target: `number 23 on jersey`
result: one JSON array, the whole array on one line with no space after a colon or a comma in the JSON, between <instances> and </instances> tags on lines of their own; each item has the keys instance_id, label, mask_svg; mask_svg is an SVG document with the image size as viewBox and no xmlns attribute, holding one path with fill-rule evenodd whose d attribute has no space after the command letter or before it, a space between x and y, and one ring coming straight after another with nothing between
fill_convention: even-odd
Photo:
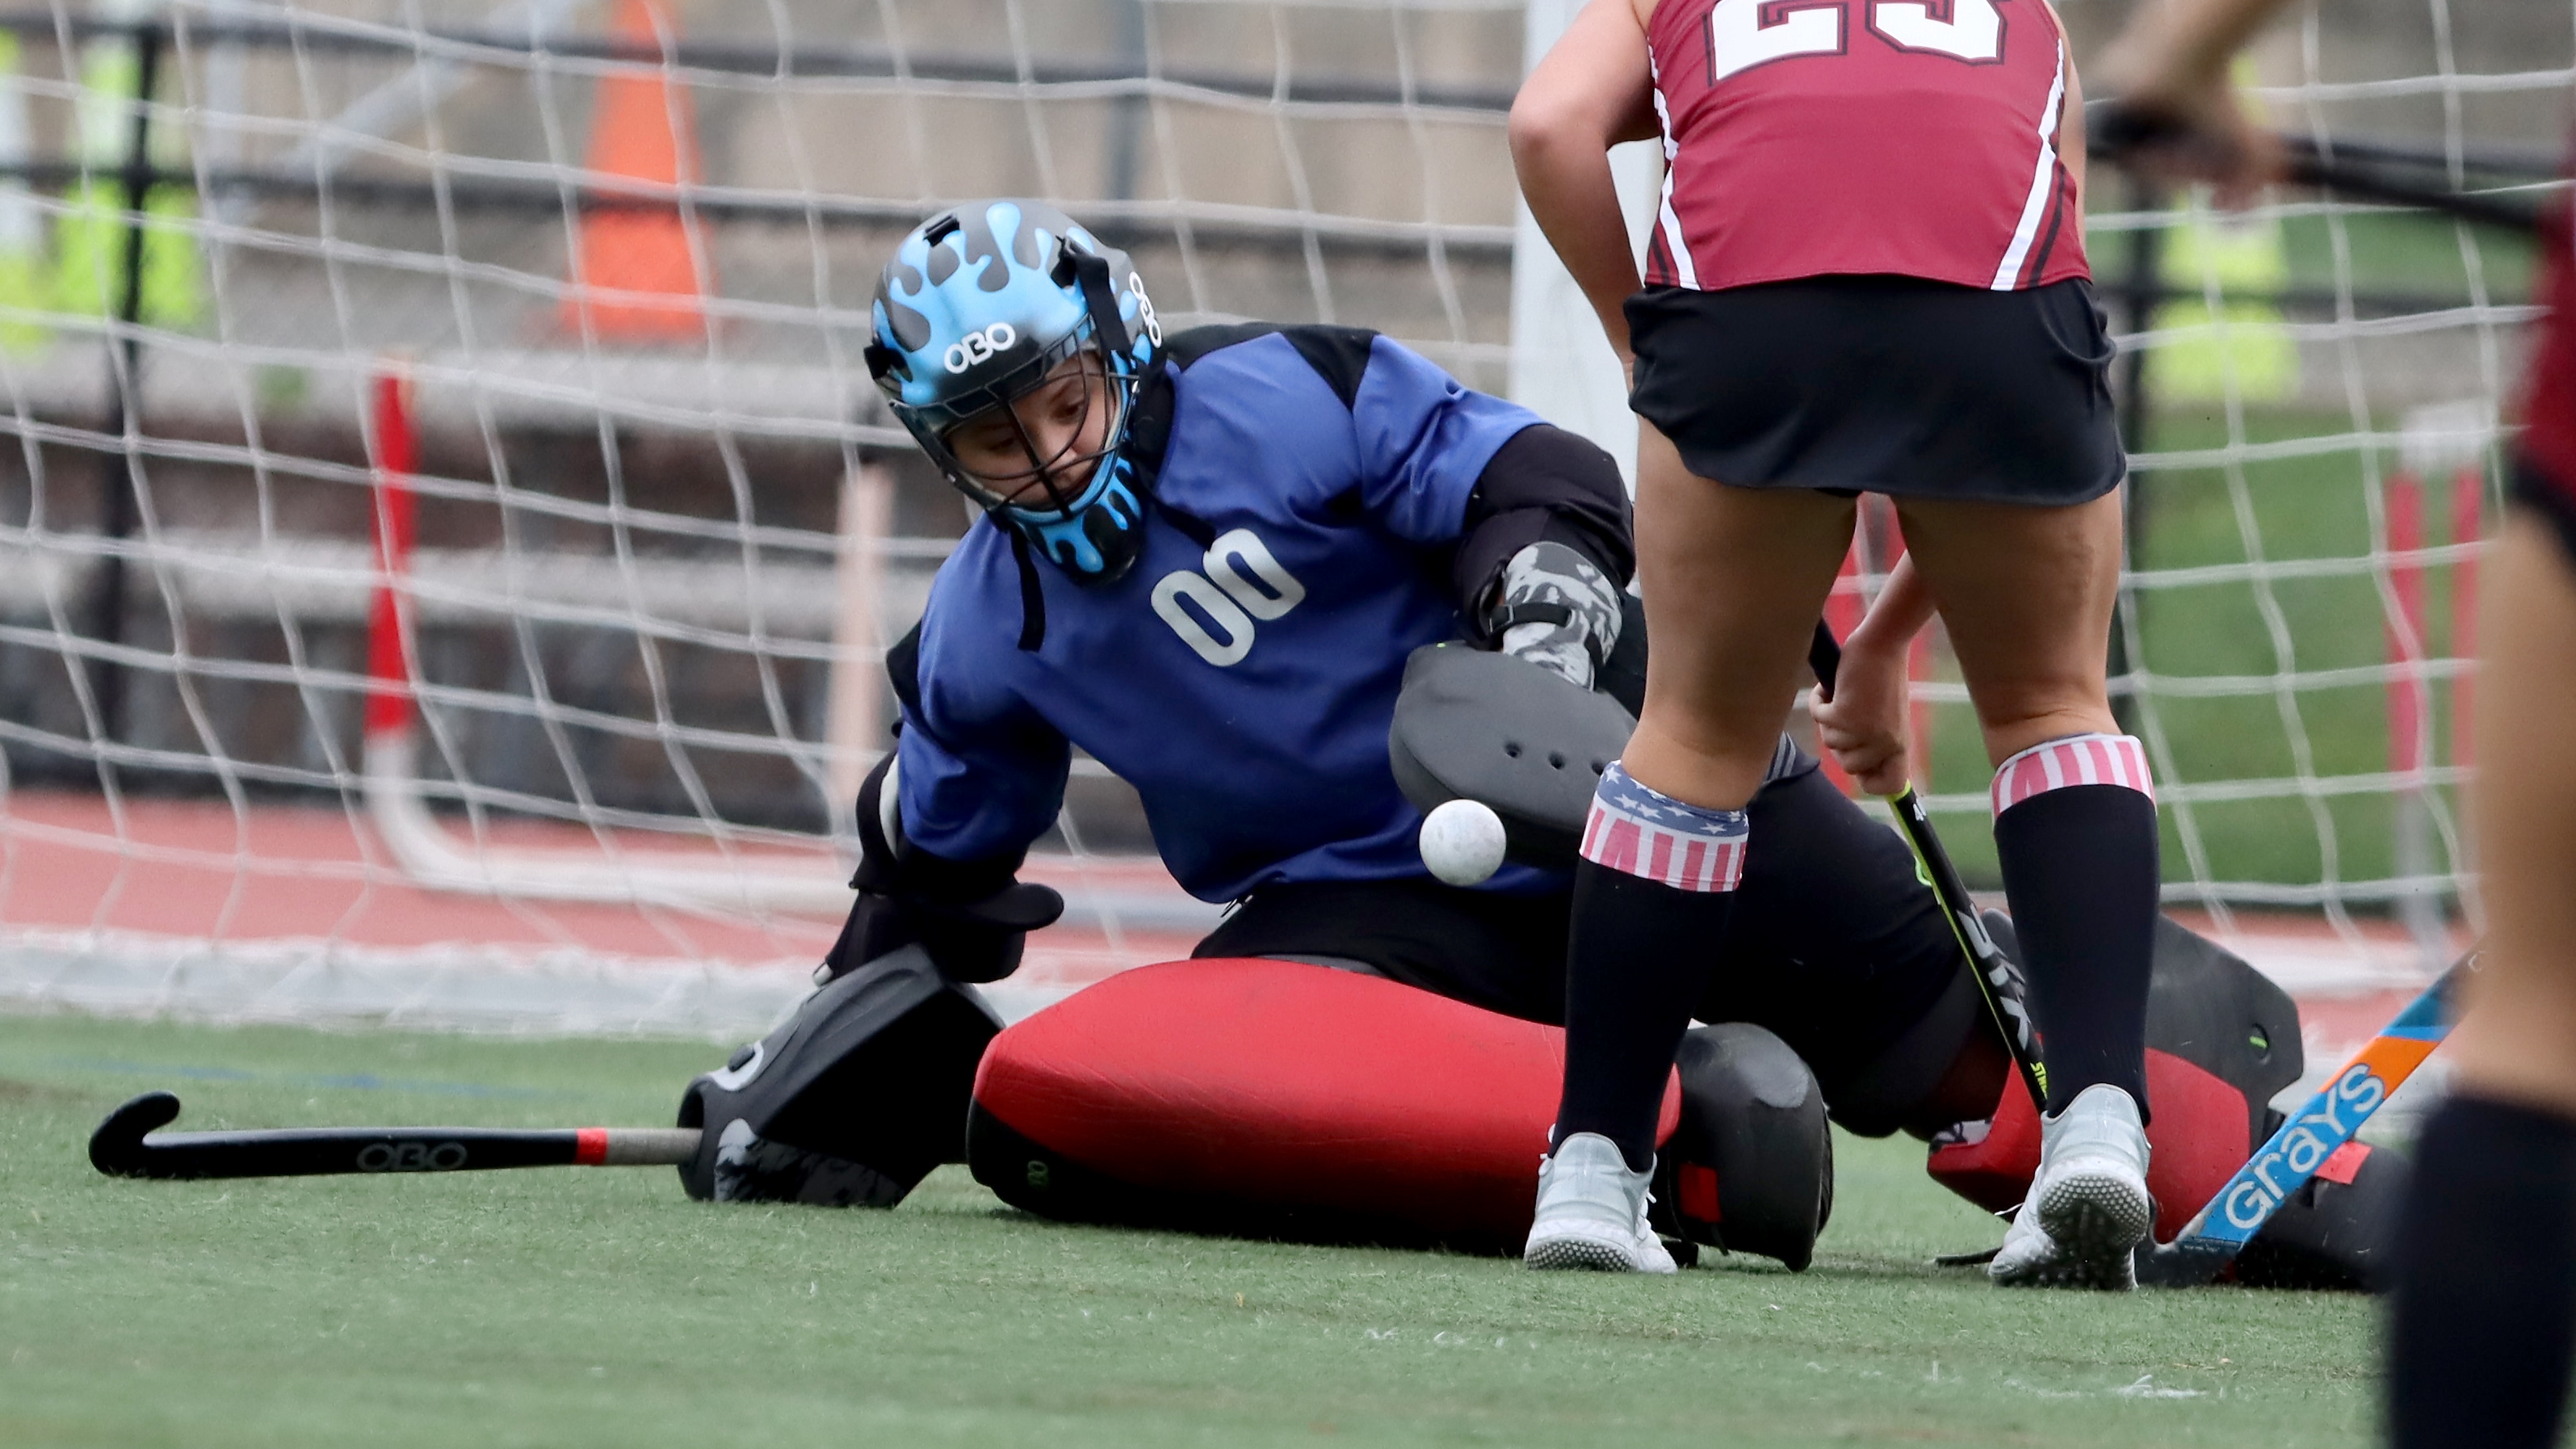
<instances>
[{"instance_id":1,"label":"number 23 on jersey","mask_svg":"<svg viewBox=\"0 0 2576 1449\"><path fill-rule=\"evenodd\" d=\"M1715 0L1705 22L1710 84L1772 61L1800 56L1845 54L1850 9L1866 9L1867 28L1883 42L1900 50L1944 55L1967 63L1991 63L2002 59L2004 20L1993 0L1785 0Z\"/></svg>"}]
</instances>

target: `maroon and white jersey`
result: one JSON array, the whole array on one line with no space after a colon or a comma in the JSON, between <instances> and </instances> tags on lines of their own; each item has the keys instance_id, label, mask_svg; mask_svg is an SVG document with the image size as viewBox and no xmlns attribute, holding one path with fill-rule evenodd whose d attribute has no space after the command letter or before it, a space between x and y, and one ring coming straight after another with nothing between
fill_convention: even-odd
<instances>
[{"instance_id":1,"label":"maroon and white jersey","mask_svg":"<svg viewBox=\"0 0 2576 1449\"><path fill-rule=\"evenodd\" d=\"M2540 296L2549 310L2539 325L2541 333L2524 393L2522 450L2548 481L2576 505L2576 218L2563 208L2544 230L2546 255Z\"/></svg>"},{"instance_id":2,"label":"maroon and white jersey","mask_svg":"<svg viewBox=\"0 0 2576 1449\"><path fill-rule=\"evenodd\" d=\"M1648 259L1648 283L1708 290L1833 274L1898 274L2006 291L2088 276L2074 184L2055 148L2065 101L2064 35L2043 0L1661 0L1648 28L1656 107L1664 127L1667 176Z\"/></svg>"}]
</instances>

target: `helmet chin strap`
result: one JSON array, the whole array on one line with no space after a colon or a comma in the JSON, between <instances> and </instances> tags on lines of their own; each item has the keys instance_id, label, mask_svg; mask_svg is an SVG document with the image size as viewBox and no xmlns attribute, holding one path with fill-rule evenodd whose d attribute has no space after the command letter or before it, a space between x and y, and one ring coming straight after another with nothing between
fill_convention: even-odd
<instances>
[{"instance_id":1,"label":"helmet chin strap","mask_svg":"<svg viewBox=\"0 0 2576 1449\"><path fill-rule=\"evenodd\" d=\"M1094 341L1108 367L1113 354L1124 355L1127 345L1127 328L1117 312L1114 284L1105 258L1067 246L1064 250L1080 288L1094 331Z\"/></svg>"}]
</instances>

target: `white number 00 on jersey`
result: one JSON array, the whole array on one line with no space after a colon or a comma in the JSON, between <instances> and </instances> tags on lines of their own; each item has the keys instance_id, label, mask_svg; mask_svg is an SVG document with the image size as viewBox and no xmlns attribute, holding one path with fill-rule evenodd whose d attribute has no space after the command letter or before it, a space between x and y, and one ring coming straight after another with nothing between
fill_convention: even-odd
<instances>
[{"instance_id":1,"label":"white number 00 on jersey","mask_svg":"<svg viewBox=\"0 0 2576 1449\"><path fill-rule=\"evenodd\" d=\"M1150 595L1154 612L1201 658L1220 668L1236 664L1250 652L1255 638L1255 620L1275 620L1292 610L1306 595L1305 587L1282 566L1264 543L1250 530L1237 528L1218 537L1204 553L1203 574L1179 569L1158 580Z\"/></svg>"}]
</instances>

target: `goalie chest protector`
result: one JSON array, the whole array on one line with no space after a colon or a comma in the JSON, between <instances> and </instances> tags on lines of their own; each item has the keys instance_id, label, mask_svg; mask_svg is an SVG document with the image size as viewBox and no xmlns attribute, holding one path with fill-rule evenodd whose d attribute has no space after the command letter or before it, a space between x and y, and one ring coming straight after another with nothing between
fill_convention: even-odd
<instances>
[{"instance_id":1,"label":"goalie chest protector","mask_svg":"<svg viewBox=\"0 0 2576 1449\"><path fill-rule=\"evenodd\" d=\"M1377 977L1284 961L1206 959L1141 967L1110 978L1008 1028L986 1053L976 1078L967 1159L976 1178L1013 1205L1057 1219L1176 1226L1241 1235L1443 1245L1467 1251L1518 1252L1531 1222L1537 1168L1556 1112L1563 1065L1562 1030L1494 1014ZM1677 1079L1668 1082L1657 1140L1673 1134L1682 1113Z\"/></svg>"}]
</instances>

